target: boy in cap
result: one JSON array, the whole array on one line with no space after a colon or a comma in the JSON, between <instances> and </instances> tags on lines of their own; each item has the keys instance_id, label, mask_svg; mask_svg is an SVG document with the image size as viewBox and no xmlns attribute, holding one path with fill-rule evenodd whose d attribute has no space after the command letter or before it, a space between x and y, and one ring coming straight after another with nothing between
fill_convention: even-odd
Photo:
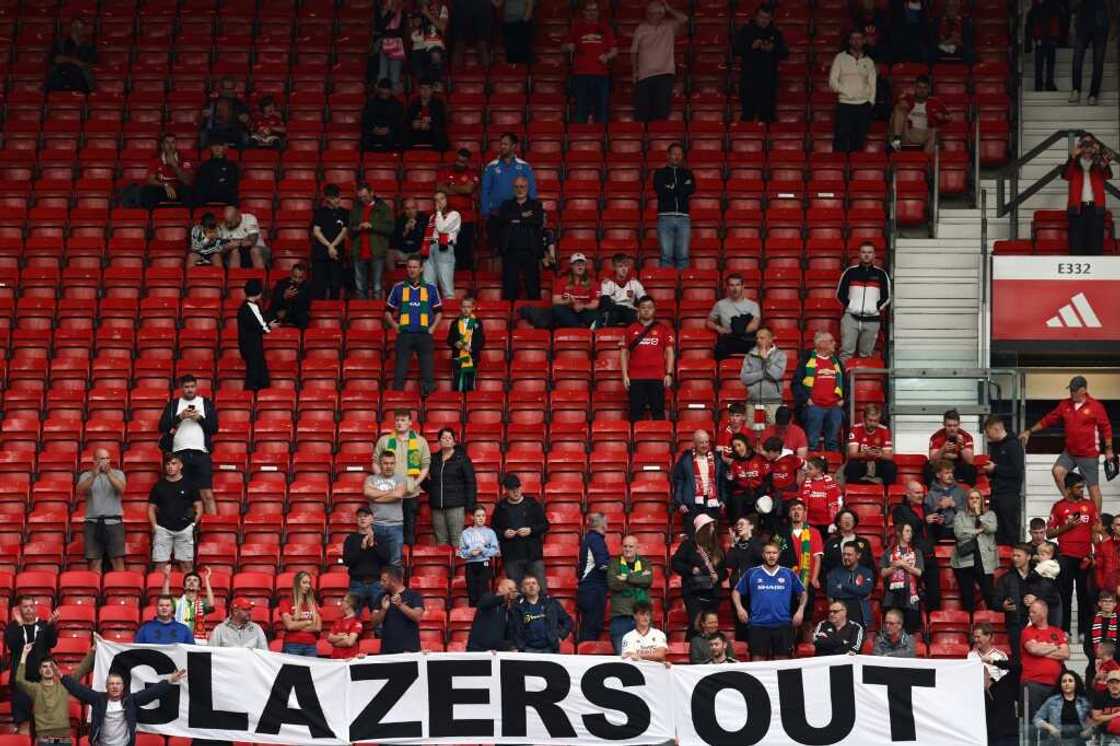
<instances>
[{"instance_id":1,"label":"boy in cap","mask_svg":"<svg viewBox=\"0 0 1120 746\"><path fill-rule=\"evenodd\" d=\"M253 278L247 281L244 287L245 298L238 310L237 318L239 351L246 366L244 384L245 391L257 391L270 386L270 378L263 343L264 335L270 333L276 322L266 322L260 306L260 300L263 290L261 280Z\"/></svg>"}]
</instances>

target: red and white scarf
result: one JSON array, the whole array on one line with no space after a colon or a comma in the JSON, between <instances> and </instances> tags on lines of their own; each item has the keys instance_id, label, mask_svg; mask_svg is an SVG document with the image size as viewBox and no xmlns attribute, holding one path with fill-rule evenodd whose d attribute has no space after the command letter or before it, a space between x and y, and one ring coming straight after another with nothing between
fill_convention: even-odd
<instances>
[{"instance_id":1,"label":"red and white scarf","mask_svg":"<svg viewBox=\"0 0 1120 746\"><path fill-rule=\"evenodd\" d=\"M693 451L693 464L695 491L695 504L705 506L709 508L719 508L719 503L717 495L716 465L713 451L709 451L706 455L702 456Z\"/></svg>"},{"instance_id":2,"label":"red and white scarf","mask_svg":"<svg viewBox=\"0 0 1120 746\"><path fill-rule=\"evenodd\" d=\"M916 606L919 600L913 576L906 570L900 568L893 571L888 580L888 590L899 593L912 605ZM913 564L917 563L917 555L912 547L903 550L901 546L897 544L892 548L890 558L891 562L899 560Z\"/></svg>"},{"instance_id":3,"label":"red and white scarf","mask_svg":"<svg viewBox=\"0 0 1120 746\"><path fill-rule=\"evenodd\" d=\"M436 225L436 214L433 212L428 221L424 234L424 238L421 254L426 257L430 255L432 245L435 244L442 249L446 249L450 242L450 232L437 232Z\"/></svg>"}]
</instances>

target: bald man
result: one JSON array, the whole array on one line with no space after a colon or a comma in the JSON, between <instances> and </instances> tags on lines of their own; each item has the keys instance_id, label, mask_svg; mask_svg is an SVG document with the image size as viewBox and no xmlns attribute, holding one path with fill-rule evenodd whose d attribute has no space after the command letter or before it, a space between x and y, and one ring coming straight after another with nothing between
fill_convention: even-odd
<instances>
[{"instance_id":1,"label":"bald man","mask_svg":"<svg viewBox=\"0 0 1120 746\"><path fill-rule=\"evenodd\" d=\"M478 603L470 631L466 648L468 652L505 651L512 650L512 606L518 595L517 585L512 579L504 578L498 582L496 593L485 593Z\"/></svg>"},{"instance_id":2,"label":"bald man","mask_svg":"<svg viewBox=\"0 0 1120 746\"><path fill-rule=\"evenodd\" d=\"M691 533L694 519L701 514L707 514L718 520L721 508L725 504L728 481L725 476L726 467L722 459L718 457L712 447L710 434L703 430L696 430L693 435L692 447L684 452L677 461L672 473L673 501L676 510L680 513L686 529Z\"/></svg>"},{"instance_id":3,"label":"bald man","mask_svg":"<svg viewBox=\"0 0 1120 746\"><path fill-rule=\"evenodd\" d=\"M122 497L126 487L126 478L123 472L112 467L110 454L107 449L99 448L94 451L92 469L83 472L79 477L76 489L78 496L86 496L86 505L84 531L84 550L89 570L100 573L104 556L108 555L114 571L124 571L125 536L122 514Z\"/></svg>"}]
</instances>

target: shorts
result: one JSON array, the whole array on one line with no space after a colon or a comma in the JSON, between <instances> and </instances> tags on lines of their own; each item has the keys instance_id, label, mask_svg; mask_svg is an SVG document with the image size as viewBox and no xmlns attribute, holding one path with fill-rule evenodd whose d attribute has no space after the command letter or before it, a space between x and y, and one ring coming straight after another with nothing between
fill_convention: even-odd
<instances>
[{"instance_id":1,"label":"shorts","mask_svg":"<svg viewBox=\"0 0 1120 746\"><path fill-rule=\"evenodd\" d=\"M1055 462L1055 466L1060 466L1069 471L1077 470L1085 480L1086 487L1099 486L1099 456L1089 457L1074 457L1063 451Z\"/></svg>"},{"instance_id":2,"label":"shorts","mask_svg":"<svg viewBox=\"0 0 1120 746\"><path fill-rule=\"evenodd\" d=\"M174 453L183 463L183 471L184 475L196 489L212 489L212 462L210 454L204 451L192 450L182 450Z\"/></svg>"},{"instance_id":3,"label":"shorts","mask_svg":"<svg viewBox=\"0 0 1120 746\"><path fill-rule=\"evenodd\" d=\"M792 654L794 635L793 626L777 626L773 627L750 625L748 636L748 646L752 657L758 656L765 657L781 656L788 657Z\"/></svg>"},{"instance_id":4,"label":"shorts","mask_svg":"<svg viewBox=\"0 0 1120 746\"><path fill-rule=\"evenodd\" d=\"M98 561L106 554L111 558L117 558L125 556L125 529L122 521L118 519L114 522L104 521L100 523L101 531L99 531L99 521L95 518L86 518L84 525L84 546L85 558L89 561Z\"/></svg>"},{"instance_id":5,"label":"shorts","mask_svg":"<svg viewBox=\"0 0 1120 746\"><path fill-rule=\"evenodd\" d=\"M157 564L169 562L173 558L181 562L194 560L194 534L195 524L193 523L179 531L172 531L157 525L154 531L152 554L152 561Z\"/></svg>"},{"instance_id":6,"label":"shorts","mask_svg":"<svg viewBox=\"0 0 1120 746\"><path fill-rule=\"evenodd\" d=\"M907 127L902 138L906 144L917 145L925 145L930 138L931 130L919 130Z\"/></svg>"}]
</instances>

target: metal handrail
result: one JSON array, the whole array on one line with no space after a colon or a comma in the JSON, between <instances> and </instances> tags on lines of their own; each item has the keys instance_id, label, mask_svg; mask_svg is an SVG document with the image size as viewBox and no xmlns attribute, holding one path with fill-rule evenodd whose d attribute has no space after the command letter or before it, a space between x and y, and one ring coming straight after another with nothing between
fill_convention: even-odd
<instances>
[{"instance_id":1,"label":"metal handrail","mask_svg":"<svg viewBox=\"0 0 1120 746\"><path fill-rule=\"evenodd\" d=\"M932 192L930 196L930 201L932 205L932 210L930 230L930 238L938 238L938 229L940 206L940 144L935 142L934 147L933 161Z\"/></svg>"},{"instance_id":2,"label":"metal handrail","mask_svg":"<svg viewBox=\"0 0 1120 746\"><path fill-rule=\"evenodd\" d=\"M980 189L981 235L980 258L978 318L978 346L977 365L984 366L990 364L989 353L988 325L989 315L989 280L990 254L988 248L988 221L986 213L987 205L987 189Z\"/></svg>"},{"instance_id":3,"label":"metal handrail","mask_svg":"<svg viewBox=\"0 0 1120 746\"><path fill-rule=\"evenodd\" d=\"M896 256L897 252L896 231L896 206L897 194L895 172L891 166L889 170L890 189L888 197L887 232L887 247L890 267L889 269L890 277L896 277ZM889 305L891 318L887 330L887 340L888 360L893 362L895 349L895 333L894 310L898 305L893 303Z\"/></svg>"},{"instance_id":4,"label":"metal handrail","mask_svg":"<svg viewBox=\"0 0 1120 746\"><path fill-rule=\"evenodd\" d=\"M973 164L974 176L973 180L975 189L974 196L974 205L979 203L979 191L981 183L980 155L982 150L980 121L978 116L974 115L974 143Z\"/></svg>"}]
</instances>

